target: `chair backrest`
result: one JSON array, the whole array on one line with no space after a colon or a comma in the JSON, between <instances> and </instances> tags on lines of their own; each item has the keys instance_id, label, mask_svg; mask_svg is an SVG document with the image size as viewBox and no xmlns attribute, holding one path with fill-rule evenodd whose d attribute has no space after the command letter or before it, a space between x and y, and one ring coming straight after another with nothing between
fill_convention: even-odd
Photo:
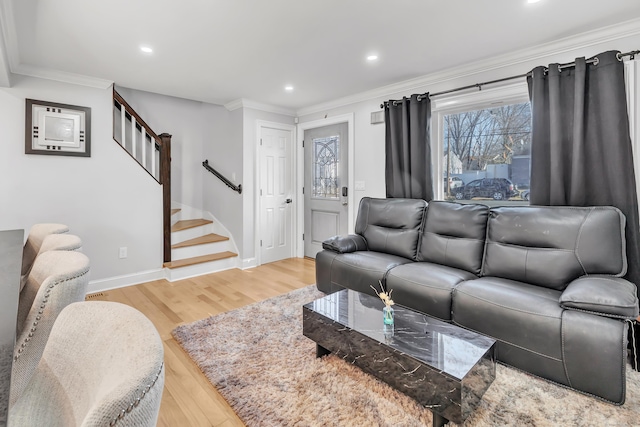
<instances>
[{"instance_id":1,"label":"chair backrest","mask_svg":"<svg viewBox=\"0 0 640 427\"><path fill-rule=\"evenodd\" d=\"M39 250L38 255L48 251L58 250L61 251L82 251L82 240L78 236L71 234L67 233L65 234L53 234L45 237Z\"/></svg>"},{"instance_id":2,"label":"chair backrest","mask_svg":"<svg viewBox=\"0 0 640 427\"><path fill-rule=\"evenodd\" d=\"M23 249L22 268L21 274L24 276L27 275L33 264L35 259L46 236L53 234L61 234L69 232L69 227L63 224L49 223L41 223L32 226L29 232L28 237Z\"/></svg>"},{"instance_id":3,"label":"chair backrest","mask_svg":"<svg viewBox=\"0 0 640 427\"><path fill-rule=\"evenodd\" d=\"M142 313L128 306L114 302L92 301L71 304L63 310L55 324L41 360L24 393L10 410L9 424L13 427L42 425L71 427L75 426L92 427L96 426L143 427L156 425L164 382L163 344L155 327Z\"/></svg>"},{"instance_id":4,"label":"chair backrest","mask_svg":"<svg viewBox=\"0 0 640 427\"><path fill-rule=\"evenodd\" d=\"M355 232L365 238L369 250L392 254L415 260L417 255L420 228L427 205L427 202L421 199L407 199L399 198L379 199L365 197L361 199L355 226Z\"/></svg>"},{"instance_id":5,"label":"chair backrest","mask_svg":"<svg viewBox=\"0 0 640 427\"><path fill-rule=\"evenodd\" d=\"M11 403L19 397L34 371L40 359L52 328L60 312L71 303L84 300L89 278L89 259L83 253L72 251L48 251L38 256L30 273L25 286L20 295L18 309L16 346L15 347L11 386Z\"/></svg>"},{"instance_id":6,"label":"chair backrest","mask_svg":"<svg viewBox=\"0 0 640 427\"><path fill-rule=\"evenodd\" d=\"M66 233L68 234L51 234L45 237L38 252L38 256L43 253L54 250L69 251L82 251L82 241L78 236ZM27 273L21 277L20 290L22 291L29 275Z\"/></svg>"}]
</instances>

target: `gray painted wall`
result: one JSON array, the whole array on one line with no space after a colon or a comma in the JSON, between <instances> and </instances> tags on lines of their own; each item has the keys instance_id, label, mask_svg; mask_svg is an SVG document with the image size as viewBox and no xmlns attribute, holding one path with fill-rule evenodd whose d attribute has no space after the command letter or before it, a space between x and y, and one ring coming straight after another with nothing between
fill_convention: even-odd
<instances>
[{"instance_id":1,"label":"gray painted wall","mask_svg":"<svg viewBox=\"0 0 640 427\"><path fill-rule=\"evenodd\" d=\"M68 225L72 233L81 237L84 251L91 260L90 280L96 280L124 276L162 268L162 201L161 186L112 139L112 89L99 89L16 75L12 88L0 88L0 111L2 134L2 154L0 158L0 192L3 201L0 205L0 229L22 228L27 232L34 223L56 222ZM43 155L25 155L24 150L25 98L91 107L91 158ZM118 248L128 246L128 258L119 260Z\"/></svg>"},{"instance_id":2,"label":"gray painted wall","mask_svg":"<svg viewBox=\"0 0 640 427\"><path fill-rule=\"evenodd\" d=\"M243 232L242 208L246 186L243 177L242 148L242 110L229 111L220 105L204 104L202 111L203 133L203 153L201 161L208 159L210 165L235 184L241 184L243 188L242 196L225 185L225 184L212 174L200 167L203 171L203 202L204 210L212 213L229 231L234 237L241 260L244 253L242 236Z\"/></svg>"}]
</instances>

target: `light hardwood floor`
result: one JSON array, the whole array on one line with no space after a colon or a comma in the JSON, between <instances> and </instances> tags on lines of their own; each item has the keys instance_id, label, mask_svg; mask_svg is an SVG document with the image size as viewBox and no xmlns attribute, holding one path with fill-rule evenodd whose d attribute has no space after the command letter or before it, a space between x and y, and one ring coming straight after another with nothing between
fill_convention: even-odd
<instances>
[{"instance_id":1,"label":"light hardwood floor","mask_svg":"<svg viewBox=\"0 0 640 427\"><path fill-rule=\"evenodd\" d=\"M236 269L173 282L160 280L90 295L86 299L120 302L134 307L146 315L156 326L164 343L165 357L165 383L158 423L162 427L240 426L244 425L231 408L172 337L171 332L176 326L198 320L285 293L315 283L315 261L308 259L293 258L242 271Z\"/></svg>"}]
</instances>

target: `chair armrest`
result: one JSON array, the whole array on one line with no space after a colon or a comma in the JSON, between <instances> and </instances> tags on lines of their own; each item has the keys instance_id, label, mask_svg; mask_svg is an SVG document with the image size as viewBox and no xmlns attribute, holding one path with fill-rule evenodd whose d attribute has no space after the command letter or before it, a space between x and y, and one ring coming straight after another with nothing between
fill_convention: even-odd
<instances>
[{"instance_id":1,"label":"chair armrest","mask_svg":"<svg viewBox=\"0 0 640 427\"><path fill-rule=\"evenodd\" d=\"M607 317L627 319L634 319L638 317L639 311L636 285L624 279L610 276L602 276L594 275L579 278L570 283L560 297L560 304L563 308L588 312Z\"/></svg>"},{"instance_id":2,"label":"chair armrest","mask_svg":"<svg viewBox=\"0 0 640 427\"><path fill-rule=\"evenodd\" d=\"M322 245L324 249L339 253L347 253L367 250L368 247L365 239L360 235L352 234L345 236L335 236L324 241Z\"/></svg>"}]
</instances>

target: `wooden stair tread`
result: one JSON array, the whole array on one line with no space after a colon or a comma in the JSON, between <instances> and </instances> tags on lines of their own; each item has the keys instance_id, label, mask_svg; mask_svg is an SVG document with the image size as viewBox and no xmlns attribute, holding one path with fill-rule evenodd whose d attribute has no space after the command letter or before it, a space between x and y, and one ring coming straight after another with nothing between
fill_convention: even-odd
<instances>
[{"instance_id":1,"label":"wooden stair tread","mask_svg":"<svg viewBox=\"0 0 640 427\"><path fill-rule=\"evenodd\" d=\"M177 260L165 263L162 265L166 268L170 268L170 269L188 266L213 261L229 258L237 256L237 254L229 251L223 252L201 256L196 257Z\"/></svg>"},{"instance_id":2,"label":"wooden stair tread","mask_svg":"<svg viewBox=\"0 0 640 427\"><path fill-rule=\"evenodd\" d=\"M175 223L171 228L171 232L175 232L184 230L204 225L211 224L212 222L211 220L199 219L193 219L189 220L182 220Z\"/></svg>"},{"instance_id":3,"label":"wooden stair tread","mask_svg":"<svg viewBox=\"0 0 640 427\"><path fill-rule=\"evenodd\" d=\"M211 233L203 236L177 243L171 246L173 250L174 249L192 246L223 241L229 240L229 238L221 235Z\"/></svg>"},{"instance_id":4,"label":"wooden stair tread","mask_svg":"<svg viewBox=\"0 0 640 427\"><path fill-rule=\"evenodd\" d=\"M174 215L174 214L179 212L182 210L179 208L174 208L176 209L171 209L170 215Z\"/></svg>"}]
</instances>

